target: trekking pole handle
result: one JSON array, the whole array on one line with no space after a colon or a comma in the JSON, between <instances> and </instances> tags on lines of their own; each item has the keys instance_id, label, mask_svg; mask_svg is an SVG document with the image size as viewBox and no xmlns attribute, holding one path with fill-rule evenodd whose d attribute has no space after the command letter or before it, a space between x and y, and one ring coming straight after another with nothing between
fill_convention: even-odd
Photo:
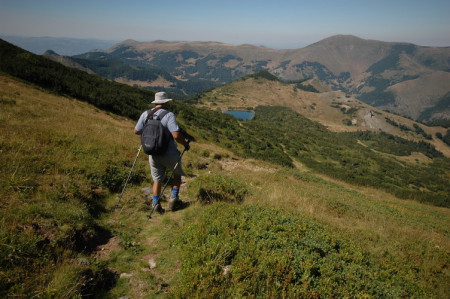
<instances>
[{"instance_id":1,"label":"trekking pole handle","mask_svg":"<svg viewBox=\"0 0 450 299\"><path fill-rule=\"evenodd\" d=\"M186 144L183 152L186 151L188 151L190 148L190 144L191 140L187 139L187 144Z\"/></svg>"}]
</instances>

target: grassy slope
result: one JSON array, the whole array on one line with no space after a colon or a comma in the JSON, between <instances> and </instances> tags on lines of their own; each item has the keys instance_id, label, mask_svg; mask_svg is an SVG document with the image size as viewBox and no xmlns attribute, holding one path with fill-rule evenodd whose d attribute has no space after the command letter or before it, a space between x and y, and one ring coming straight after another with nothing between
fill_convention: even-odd
<instances>
[{"instance_id":1,"label":"grassy slope","mask_svg":"<svg viewBox=\"0 0 450 299\"><path fill-rule=\"evenodd\" d=\"M319 93L306 92L297 88L292 84L280 83L282 82L250 78L238 80L203 94L199 99L199 106L223 110L244 108L254 108L260 105L276 105L288 107L314 121L322 124L332 131L337 132L352 132L362 130L377 131L381 130L390 134L415 141L423 140L432 144L446 156L450 158L450 148L434 136L438 132L445 134L445 128L439 127L430 127L420 124L427 134L432 136L434 140L425 140L422 136L410 131L406 132L386 122L386 117L410 128L417 123L412 120L374 108L352 97L348 97L342 92L329 92ZM351 113L343 113L343 108L353 108L355 112ZM357 120L357 124L349 126L345 123L353 119ZM370 117L370 110L375 112L374 117Z\"/></svg>"},{"instance_id":2,"label":"grassy slope","mask_svg":"<svg viewBox=\"0 0 450 299\"><path fill-rule=\"evenodd\" d=\"M247 195L242 205L237 204L204 206L196 203L184 210L147 220L148 206L140 190L149 183L129 185L120 210L113 208L117 201L115 194L107 191L108 186L114 189L114 184L108 181L116 176L102 177L104 173L111 172L110 164L120 170L117 177L124 178L136 153L138 141L131 133L134 122L104 113L85 103L51 95L5 77L1 77L1 105L0 124L2 131L1 151L2 233L1 238L2 278L19 277L10 294L69 295L80 293L86 283L86 269L101 274L102 264L121 276L107 295L117 297L127 295L131 297L178 295L205 295L209 288L193 275L210 268L212 272L205 272L214 282L214 290L223 296L230 284L235 285L232 295L242 295L250 291L242 280L237 279L242 261L228 261L233 266L230 276L222 277L221 272L223 263L219 263L222 252L212 253L200 246L193 249L183 245L183 236L187 236L212 215L211 226L216 228L217 241L200 241L222 249L226 244L220 243L229 233L242 237L242 228L235 224L227 230L221 231L230 215L247 214L257 225L265 213L245 207L260 207L274 211L274 218L287 217L296 223L303 221L323 228L316 242L327 236L357 249L351 252L367 255L368 263L366 268L387 284L382 286L395 296L446 297L448 292L449 210L398 199L378 190L345 184L317 175L300 165L298 169L290 170L258 161L241 159L212 144L195 143L183 159L190 175L183 186L183 198L195 199L200 193L195 183L205 177L221 175L246 184ZM51 242L70 242L79 231L87 235L95 222L111 232L113 238L92 255L55 245ZM37 238L36 242L29 238L31 245L43 240L51 243L37 248L35 256L8 251L13 247L24 250L23 242L9 243L12 233ZM323 280L310 276L311 282L323 281L313 290L304 289L306 295L317 296L319 287L323 295L341 294L325 288L327 276ZM206 261L199 260L197 268L188 266L195 253L209 257ZM141 155L135 171L142 174L147 168L145 157ZM28 126L24 119L28 119L34 130L31 135L19 127ZM76 257L88 257L91 266L80 265ZM91 214L103 208L102 200L106 209L99 219ZM361 267L353 254L350 265ZM261 259L272 252L263 250L259 252ZM156 261L156 267L150 270L149 259ZM245 255L249 248L235 247ZM10 255L17 257L13 264ZM347 267L347 274L355 273Z\"/></svg>"},{"instance_id":3,"label":"grassy slope","mask_svg":"<svg viewBox=\"0 0 450 299\"><path fill-rule=\"evenodd\" d=\"M208 208L197 203L183 211L154 217L147 226L140 191L136 187L129 193L126 205L116 225L126 229L129 237L137 244L131 248L139 253L132 258L129 252L117 248L111 254L114 265L134 276L122 280L111 292L116 296L130 295L138 297L145 293L160 294L167 292L176 296L240 296L251 293L263 296L270 294L250 288L241 277L245 262L237 256L231 261L224 259L230 251L255 257L253 242L242 236L248 228L239 227L239 223L228 223L243 213L254 233L269 234L274 227L265 227L259 221L262 211L247 210L247 207L260 207L265 211L277 211L295 221L306 221L324 227L324 236L332 236L340 242L355 247L350 254L363 254L372 263L367 268L392 297L411 296L440 298L450 292L445 282L448 278L449 220L449 209L426 206L413 201L400 201L391 195L369 188L356 187L317 176L307 171L288 170L264 163L228 156L222 149L206 144L195 144L186 157L186 162L195 167L191 170L200 177L188 179L187 189L182 191L183 198L195 199L198 194L195 182L209 173L228 177L244 183L249 193L242 204L221 205L216 203ZM279 282L280 277L258 277L272 270L261 265L265 256L271 255L274 249L265 248L258 252L255 270L249 270L249 276L274 285ZM232 265L231 276L221 276L226 265ZM322 291L324 295L346 295L335 290ZM156 260L156 268L149 270L148 259ZM295 236L289 234L282 236L285 244ZM315 242L322 242L322 233L315 236ZM345 281L335 287L349 286L349 281ZM243 239L239 246L233 243L237 239ZM343 271L336 270L337 275L345 275ZM314 290L303 295L314 296ZM208 235L200 239L205 229ZM365 283L369 285L374 282L369 279ZM131 226L129 220L130 216L134 219ZM374 297L376 292L366 292ZM355 255L348 258L354 262ZM209 156L205 157L205 151L210 152ZM357 267L359 263L355 262L351 265ZM219 161L214 156L222 156ZM139 287L129 289L130 285ZM322 277L325 281L332 278ZM287 278L280 274L282 280Z\"/></svg>"},{"instance_id":4,"label":"grassy slope","mask_svg":"<svg viewBox=\"0 0 450 299\"><path fill-rule=\"evenodd\" d=\"M0 145L1 156L0 187L2 201L1 218L1 242L2 292L29 297L33 294L40 296L71 296L83 290L89 291L89 280L99 271L99 276L105 268L93 264L89 266L77 264L77 258L89 254L91 243L106 236L96 225L96 216L104 210L104 203L109 193L108 188L117 189L116 184L121 185L130 163L130 157L135 155L133 147L137 142L129 133L132 129L132 124L120 117L115 117L77 100L56 96L1 75L0 125L3 136ZM145 166L140 166L142 173Z\"/></svg>"}]
</instances>

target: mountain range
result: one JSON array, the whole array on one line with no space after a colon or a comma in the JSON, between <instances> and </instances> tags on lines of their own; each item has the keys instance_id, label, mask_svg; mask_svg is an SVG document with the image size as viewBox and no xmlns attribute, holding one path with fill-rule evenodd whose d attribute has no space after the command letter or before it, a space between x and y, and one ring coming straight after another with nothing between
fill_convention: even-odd
<instances>
[{"instance_id":1,"label":"mountain range","mask_svg":"<svg viewBox=\"0 0 450 299\"><path fill-rule=\"evenodd\" d=\"M233 81L238 78L263 70L267 71L285 81L300 81L315 78L319 79L333 90L339 90L352 95L372 106L424 122L448 123L450 119L450 48L417 46L413 44L367 40L348 35L337 35L325 39L304 48L284 50L275 50L261 46L245 45L238 46L216 42L168 42L164 41L142 42L126 40L117 44L106 50L96 50L72 57L77 63L109 79L133 85L155 89L161 88L180 94L191 95L205 89Z\"/></svg>"},{"instance_id":2,"label":"mountain range","mask_svg":"<svg viewBox=\"0 0 450 299\"><path fill-rule=\"evenodd\" d=\"M287 50L276 50L260 46L246 45L237 46L216 42L168 42L164 41L142 42L131 40L120 42L85 39L38 37L32 38L5 36L3 38L32 52L43 55L69 66L95 73L106 78L131 85L154 89L164 89L182 96L189 96L231 81L237 78L262 70L266 70L283 80L291 81L317 78L333 89L348 93L373 106L424 122L447 126L450 118L450 75L449 70L450 48L417 46L413 44L385 42L365 39L347 35L336 35L320 41L304 48ZM53 51L43 53L49 49Z\"/></svg>"}]
</instances>

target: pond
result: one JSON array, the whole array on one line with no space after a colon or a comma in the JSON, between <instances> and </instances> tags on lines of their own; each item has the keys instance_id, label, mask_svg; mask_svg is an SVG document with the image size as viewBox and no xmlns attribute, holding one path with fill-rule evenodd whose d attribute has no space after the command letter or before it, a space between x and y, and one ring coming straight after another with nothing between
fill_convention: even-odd
<instances>
[{"instance_id":1,"label":"pond","mask_svg":"<svg viewBox=\"0 0 450 299\"><path fill-rule=\"evenodd\" d=\"M252 111L248 111L232 110L225 110L224 113L230 114L234 116L236 118L243 120L251 120L255 115L256 114Z\"/></svg>"}]
</instances>

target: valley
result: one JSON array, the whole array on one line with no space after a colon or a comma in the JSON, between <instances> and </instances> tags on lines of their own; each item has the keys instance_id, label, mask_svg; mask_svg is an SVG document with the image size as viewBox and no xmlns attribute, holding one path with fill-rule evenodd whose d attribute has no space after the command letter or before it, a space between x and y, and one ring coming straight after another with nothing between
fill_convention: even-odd
<instances>
[{"instance_id":1,"label":"valley","mask_svg":"<svg viewBox=\"0 0 450 299\"><path fill-rule=\"evenodd\" d=\"M348 35L336 35L322 40L303 48L287 50L277 50L249 45L236 46L217 42L167 42L163 41L143 42L128 40L118 43L105 51L93 51L72 57L77 62L88 68L100 64L112 64L104 77L114 80L124 76L131 81L139 76L141 83L135 82L138 86L151 86L155 88L163 88L180 96L190 96L206 89L231 82L239 78L261 71L266 71L286 82L302 80L318 79L335 91L341 91L369 105L426 123L446 124L450 116L448 97L450 90L449 60L450 54L449 48L438 48L422 47L405 43L391 43L373 40L367 40ZM164 73L164 85L158 85L156 77L150 74L142 75L150 70ZM121 67L117 69L117 62L123 63Z\"/></svg>"},{"instance_id":2,"label":"valley","mask_svg":"<svg viewBox=\"0 0 450 299\"><path fill-rule=\"evenodd\" d=\"M294 84L288 84L278 80L267 80L257 74L230 83L199 95L192 101L200 107L207 107L207 109L224 111L228 109L253 109L259 105L278 106L285 106L323 125L333 132L354 132L363 130L384 132L415 141L425 141L430 142L441 152L450 158L450 148L442 140L435 138L428 140L422 135L416 133L412 130L400 130L399 125L411 128L419 124L409 119L375 108L364 103L354 97L339 91L329 91L318 93L303 91ZM445 127L428 127L420 124L428 135L435 136L437 132L446 135ZM391 124L397 122L397 126Z\"/></svg>"}]
</instances>

